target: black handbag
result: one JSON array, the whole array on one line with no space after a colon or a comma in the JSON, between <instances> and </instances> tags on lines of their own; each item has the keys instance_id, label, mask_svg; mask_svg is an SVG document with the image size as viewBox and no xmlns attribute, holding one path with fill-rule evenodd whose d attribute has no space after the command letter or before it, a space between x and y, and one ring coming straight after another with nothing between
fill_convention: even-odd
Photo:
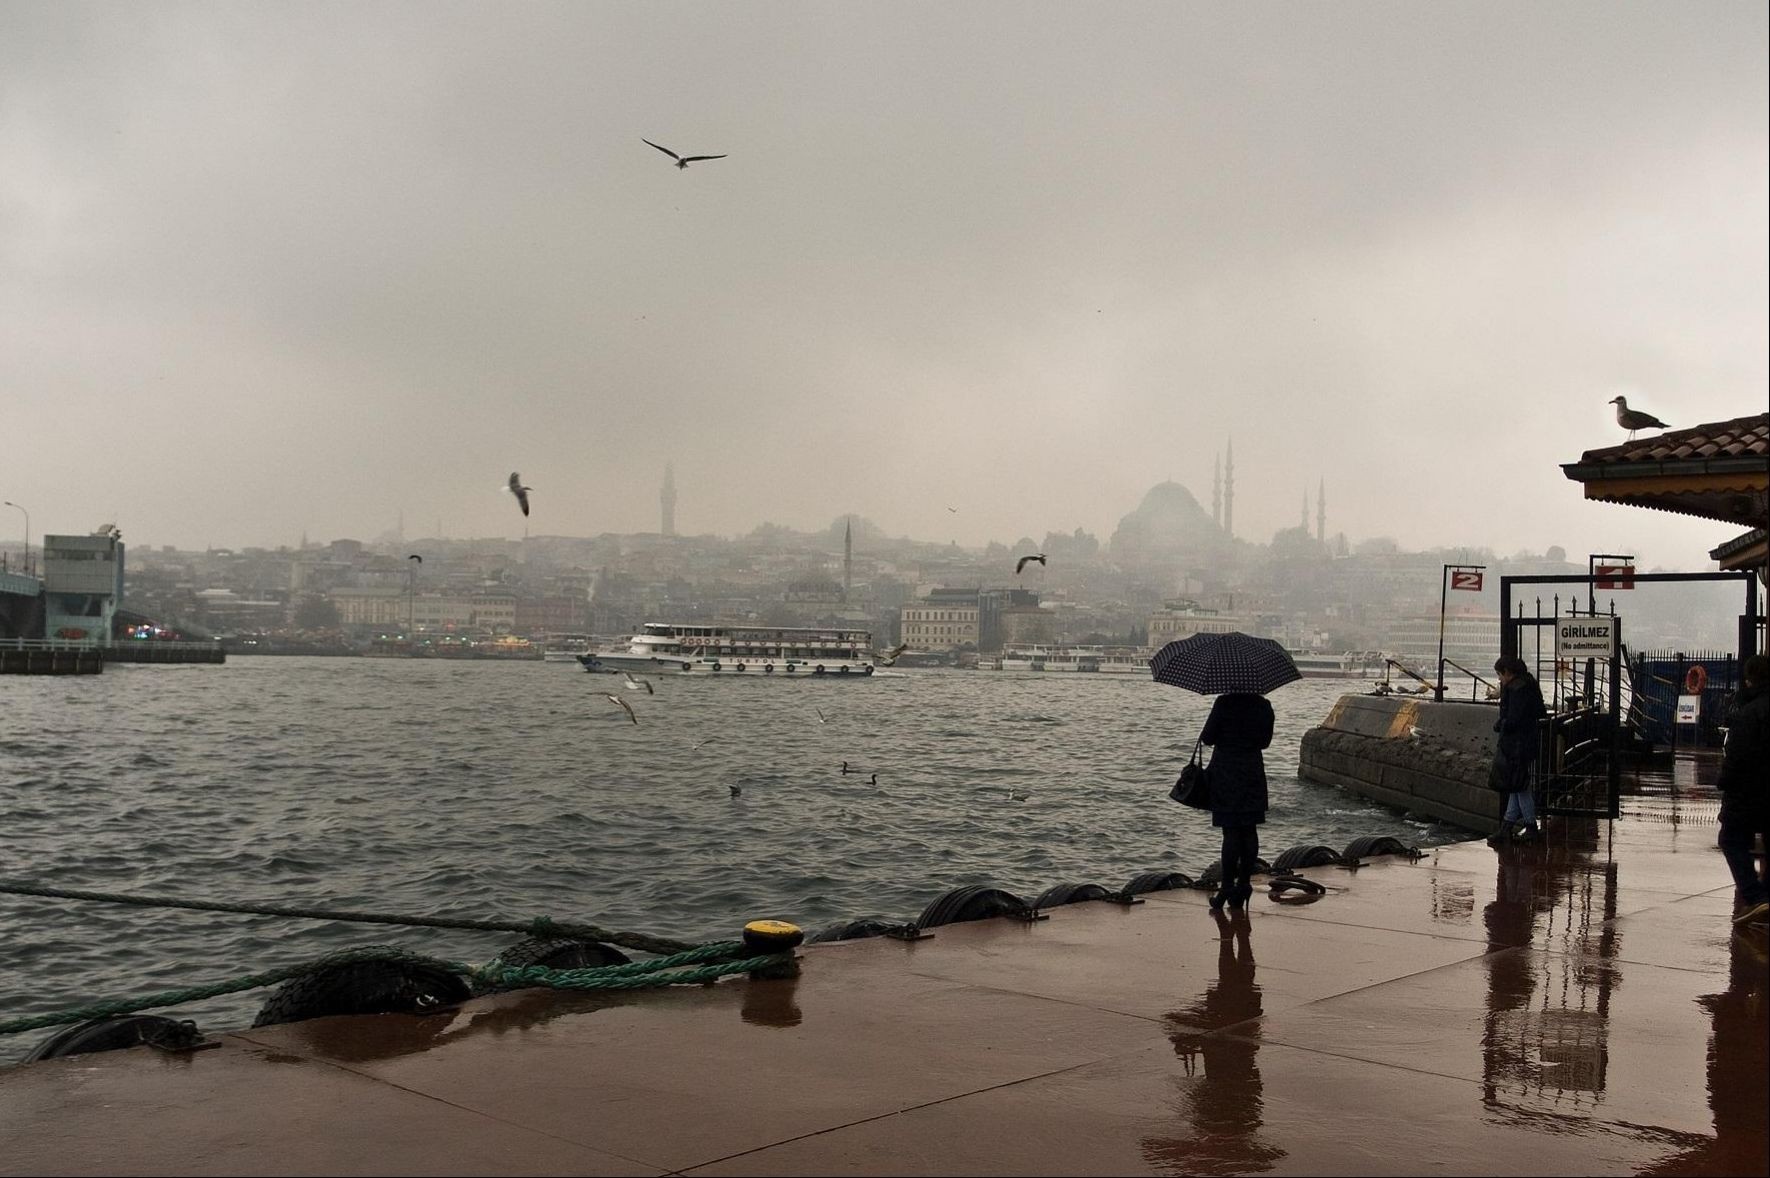
<instances>
[{"instance_id":1,"label":"black handbag","mask_svg":"<svg viewBox=\"0 0 1770 1178\"><path fill-rule=\"evenodd\" d=\"M1171 799L1184 805L1203 810L1209 810L1211 806L1208 771L1200 762L1202 742L1196 744L1190 761L1182 770L1169 795Z\"/></svg>"}]
</instances>

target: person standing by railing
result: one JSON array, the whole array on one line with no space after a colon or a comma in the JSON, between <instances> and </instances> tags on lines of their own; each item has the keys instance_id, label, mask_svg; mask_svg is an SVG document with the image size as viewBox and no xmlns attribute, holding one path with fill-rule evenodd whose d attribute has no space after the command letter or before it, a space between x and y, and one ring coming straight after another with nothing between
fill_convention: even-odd
<instances>
[{"instance_id":1,"label":"person standing by railing","mask_svg":"<svg viewBox=\"0 0 1770 1178\"><path fill-rule=\"evenodd\" d=\"M1537 759L1540 740L1539 723L1547 714L1539 685L1522 660L1515 656L1500 656L1493 665L1500 681L1500 715L1493 728L1500 735L1492 779L1508 798L1499 835L1489 840L1490 846L1513 840L1527 841L1537 836L1531 768Z\"/></svg>"}]
</instances>

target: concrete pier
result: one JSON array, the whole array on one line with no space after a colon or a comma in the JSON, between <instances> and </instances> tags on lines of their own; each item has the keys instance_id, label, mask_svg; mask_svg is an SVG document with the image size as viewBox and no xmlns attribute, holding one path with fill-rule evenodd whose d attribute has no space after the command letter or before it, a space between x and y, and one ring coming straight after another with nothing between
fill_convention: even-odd
<instances>
[{"instance_id":1,"label":"concrete pier","mask_svg":"<svg viewBox=\"0 0 1770 1178\"><path fill-rule=\"evenodd\" d=\"M103 659L98 648L81 645L24 640L0 641L0 674L100 674L103 670Z\"/></svg>"},{"instance_id":2,"label":"concrete pier","mask_svg":"<svg viewBox=\"0 0 1770 1178\"><path fill-rule=\"evenodd\" d=\"M864 940L805 948L800 979L586 996L527 991L471 1001L451 1014L327 1019L225 1034L220 1048L177 1057L142 1048L30 1064L0 1073L0 1171L9 1174L1191 1174L1766 1174L1768 953L1764 929L1734 931L1730 879L1715 847L1716 795L1700 786L1626 801L1621 820L1550 821L1543 843L1495 851L1478 842L1307 873L1329 889L1311 902L1258 895L1246 916L1214 920L1200 891L1155 892L1133 908L1098 901L1061 906L1031 925L1004 919L938 927L929 941Z\"/></svg>"}]
</instances>

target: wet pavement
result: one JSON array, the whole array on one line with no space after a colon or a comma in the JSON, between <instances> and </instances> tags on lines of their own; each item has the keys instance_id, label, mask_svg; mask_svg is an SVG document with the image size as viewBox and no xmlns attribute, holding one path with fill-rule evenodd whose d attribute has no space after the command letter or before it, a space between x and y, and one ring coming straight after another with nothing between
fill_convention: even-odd
<instances>
[{"instance_id":1,"label":"wet pavement","mask_svg":"<svg viewBox=\"0 0 1770 1178\"><path fill-rule=\"evenodd\" d=\"M1256 896L1248 914L1214 919L1201 891L1154 893L1132 907L1096 901L1058 907L1033 924L1002 919L945 926L920 943L879 938L806 948L801 978L585 997L530 991L473 1001L452 1014L326 1019L224 1035L221 1048L175 1057L140 1048L31 1064L0 1073L0 1173L749 1174L1767 1174L1767 947L1764 929L1734 932L1731 882L1717 849L1714 793L1677 782L1626 797L1621 820L1554 819L1543 843L1496 850L1476 842L1304 873L1328 887L1320 898Z\"/></svg>"}]
</instances>

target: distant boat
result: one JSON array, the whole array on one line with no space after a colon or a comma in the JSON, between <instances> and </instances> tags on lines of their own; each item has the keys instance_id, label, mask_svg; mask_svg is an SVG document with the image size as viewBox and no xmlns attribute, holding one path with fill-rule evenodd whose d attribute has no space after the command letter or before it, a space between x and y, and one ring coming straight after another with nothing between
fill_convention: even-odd
<instances>
[{"instance_id":1,"label":"distant boat","mask_svg":"<svg viewBox=\"0 0 1770 1178\"><path fill-rule=\"evenodd\" d=\"M1001 654L980 662L978 666L998 670L1067 673L1133 674L1148 677L1150 652L1141 647L1111 647L1091 645L1028 644L1007 646Z\"/></svg>"},{"instance_id":2,"label":"distant boat","mask_svg":"<svg viewBox=\"0 0 1770 1178\"><path fill-rule=\"evenodd\" d=\"M727 675L868 677L875 672L870 631L812 627L790 628L733 624L676 624L647 622L624 646L591 651L578 656L579 663L592 673L706 674Z\"/></svg>"},{"instance_id":3,"label":"distant boat","mask_svg":"<svg viewBox=\"0 0 1770 1178\"><path fill-rule=\"evenodd\" d=\"M1361 678L1382 675L1384 668L1384 654L1377 650L1347 651L1336 654L1322 651L1286 650L1304 678Z\"/></svg>"}]
</instances>

